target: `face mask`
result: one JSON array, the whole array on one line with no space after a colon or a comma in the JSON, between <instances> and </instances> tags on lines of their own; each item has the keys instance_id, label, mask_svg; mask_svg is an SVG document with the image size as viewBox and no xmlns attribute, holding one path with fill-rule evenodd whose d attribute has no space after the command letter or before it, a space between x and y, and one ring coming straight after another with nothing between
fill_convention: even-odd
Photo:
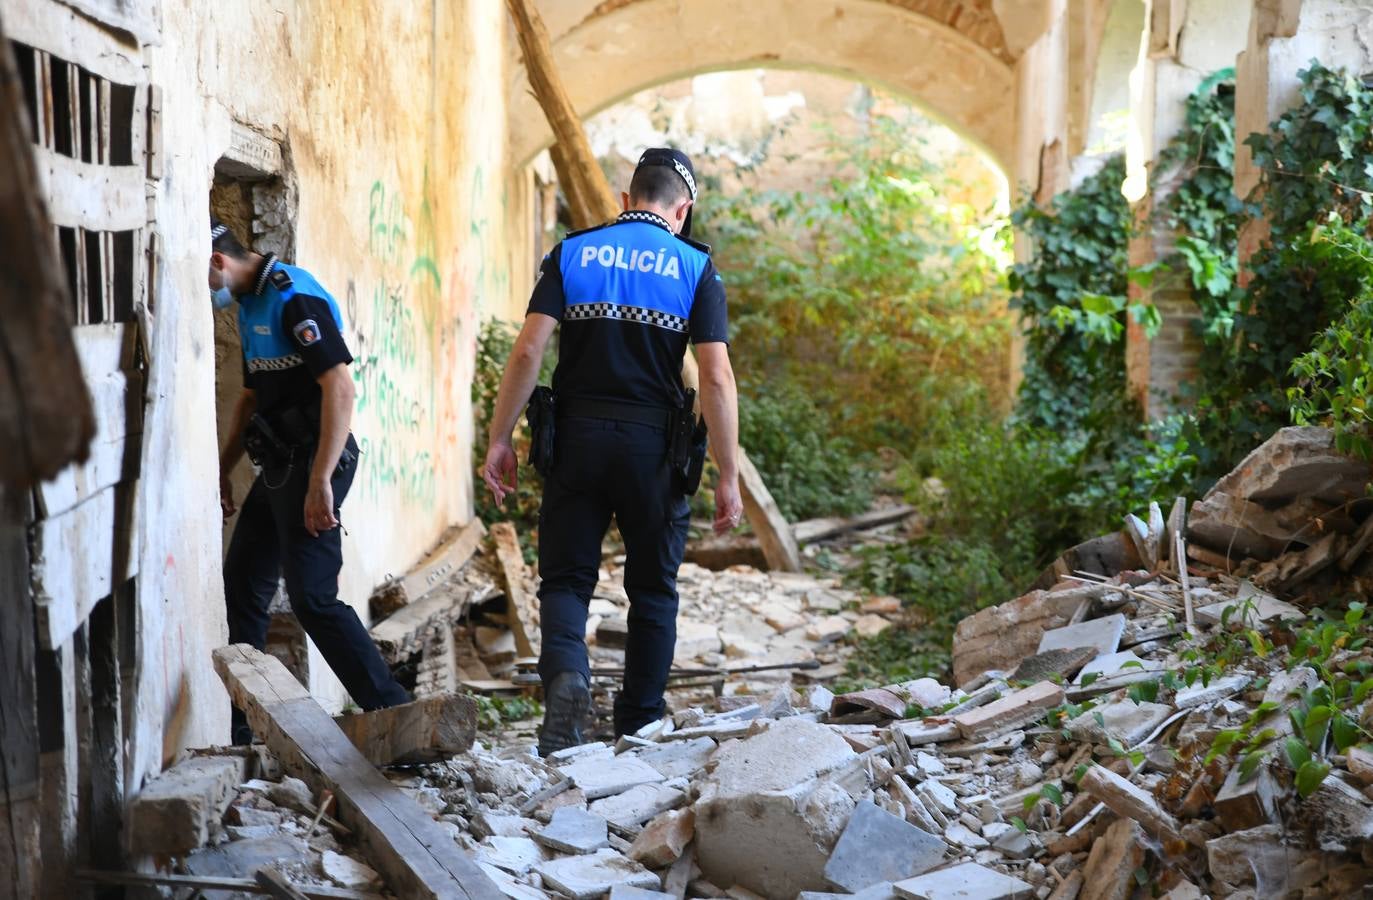
<instances>
[{"instance_id":1,"label":"face mask","mask_svg":"<svg viewBox=\"0 0 1373 900\"><path fill-rule=\"evenodd\" d=\"M211 292L212 304L216 310L221 310L230 306L234 301L234 297L231 291L225 287L221 287Z\"/></svg>"}]
</instances>

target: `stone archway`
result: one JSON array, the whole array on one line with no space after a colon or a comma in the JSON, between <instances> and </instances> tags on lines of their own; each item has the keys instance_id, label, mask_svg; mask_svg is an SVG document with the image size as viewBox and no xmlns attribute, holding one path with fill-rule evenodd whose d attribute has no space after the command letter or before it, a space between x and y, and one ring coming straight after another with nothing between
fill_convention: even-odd
<instances>
[{"instance_id":1,"label":"stone archway","mask_svg":"<svg viewBox=\"0 0 1373 900\"><path fill-rule=\"evenodd\" d=\"M643 89L702 72L749 67L815 69L877 84L923 107L986 152L1004 171L1013 171L1016 90L1013 62L986 0L751 0L746 5L733 0L609 0L598 5L579 0L569 3L552 3L547 15L554 56L571 100L582 115L591 115ZM514 70L510 118L511 162L524 165L553 141L542 112L524 86L523 68Z\"/></svg>"}]
</instances>

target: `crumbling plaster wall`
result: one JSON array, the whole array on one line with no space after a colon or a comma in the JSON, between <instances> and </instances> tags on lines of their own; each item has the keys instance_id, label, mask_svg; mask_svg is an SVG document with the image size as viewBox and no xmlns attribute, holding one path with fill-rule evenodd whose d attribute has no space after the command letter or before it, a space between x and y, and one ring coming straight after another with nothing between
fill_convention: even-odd
<instances>
[{"instance_id":1,"label":"crumbling plaster wall","mask_svg":"<svg viewBox=\"0 0 1373 900\"><path fill-rule=\"evenodd\" d=\"M553 53L573 105L586 117L647 88L699 73L747 67L811 68L877 84L921 104L949 126L981 147L1006 170L1013 155L1014 121L1009 114L1014 95L1012 70L1001 58L951 27L897 5L869 0L757 0L743 5L732 0L696 0L688 5L672 0L641 0L574 23L548 6ZM516 67L511 74L511 157L517 163L529 162L552 140L545 118L526 88L524 72Z\"/></svg>"},{"instance_id":2,"label":"crumbling plaster wall","mask_svg":"<svg viewBox=\"0 0 1373 900\"><path fill-rule=\"evenodd\" d=\"M152 83L163 86L162 136L167 168L155 201L158 242L149 414L145 432L139 689L133 770L141 775L157 770L164 736L170 749L221 742L227 737L228 700L209 663L211 650L225 640L220 558L212 316L205 283L209 191L215 161L225 152L235 120L289 145L299 196L296 261L316 274L343 308L358 396L354 425L365 456L342 516L346 528L341 596L366 616L366 598L374 585L411 564L449 524L470 517L472 484L469 386L478 317L510 290L504 78L505 14L500 0L359 5L307 0L279 7L240 0L198 4L183 0L166 4L161 44L150 51ZM337 707L342 692L323 662L310 666L316 695Z\"/></svg>"}]
</instances>

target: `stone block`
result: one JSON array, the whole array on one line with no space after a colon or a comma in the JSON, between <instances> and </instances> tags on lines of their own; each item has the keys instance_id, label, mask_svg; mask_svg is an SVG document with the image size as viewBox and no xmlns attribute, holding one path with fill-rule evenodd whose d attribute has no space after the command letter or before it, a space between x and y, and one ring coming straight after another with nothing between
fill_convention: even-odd
<instances>
[{"instance_id":1,"label":"stone block","mask_svg":"<svg viewBox=\"0 0 1373 900\"><path fill-rule=\"evenodd\" d=\"M605 818L581 807L567 806L554 810L548 825L534 835L534 839L542 845L561 852L576 854L587 854L608 845L608 826Z\"/></svg>"},{"instance_id":2,"label":"stone block","mask_svg":"<svg viewBox=\"0 0 1373 900\"><path fill-rule=\"evenodd\" d=\"M1218 817L1228 832L1241 831L1271 823L1274 819L1278 789L1265 763L1261 764L1248 781L1240 783L1240 768L1237 764L1229 772L1213 803Z\"/></svg>"},{"instance_id":3,"label":"stone block","mask_svg":"<svg viewBox=\"0 0 1373 900\"><path fill-rule=\"evenodd\" d=\"M894 883L893 888L897 895L908 900L1022 900L1035 894L1033 886L1023 881L974 863L966 863Z\"/></svg>"},{"instance_id":4,"label":"stone block","mask_svg":"<svg viewBox=\"0 0 1373 900\"><path fill-rule=\"evenodd\" d=\"M853 624L853 629L860 638L874 638L893 625L889 620L879 615L869 613L861 615Z\"/></svg>"},{"instance_id":5,"label":"stone block","mask_svg":"<svg viewBox=\"0 0 1373 900\"><path fill-rule=\"evenodd\" d=\"M679 781L674 784L658 783L638 785L622 793L599 799L590 804L589 811L606 819L611 825L627 830L635 828L666 810L676 808L685 802L686 796L681 787L684 783Z\"/></svg>"},{"instance_id":6,"label":"stone block","mask_svg":"<svg viewBox=\"0 0 1373 900\"><path fill-rule=\"evenodd\" d=\"M188 758L150 781L129 804L126 815L125 830L132 855L180 855L204 846L221 821L245 774L245 761L243 757L208 756ZM256 824L251 822L239 822L243 825Z\"/></svg>"},{"instance_id":7,"label":"stone block","mask_svg":"<svg viewBox=\"0 0 1373 900\"><path fill-rule=\"evenodd\" d=\"M574 900L591 900L610 891L618 885L654 890L662 885L659 877L641 865L608 848L599 850L594 854L568 857L543 863L534 868L546 885Z\"/></svg>"},{"instance_id":8,"label":"stone block","mask_svg":"<svg viewBox=\"0 0 1373 900\"><path fill-rule=\"evenodd\" d=\"M942 862L946 848L944 841L915 827L904 820L878 807L870 801L864 801L857 806L824 869L824 877L833 885L853 894L878 882L893 882L921 874Z\"/></svg>"},{"instance_id":9,"label":"stone block","mask_svg":"<svg viewBox=\"0 0 1373 900\"><path fill-rule=\"evenodd\" d=\"M842 715L867 709L875 710L890 718L899 719L904 717L909 706L917 706L927 709L940 709L947 703L951 694L950 689L931 678L922 678L910 682L848 693L834 698L829 711L834 715Z\"/></svg>"},{"instance_id":10,"label":"stone block","mask_svg":"<svg viewBox=\"0 0 1373 900\"><path fill-rule=\"evenodd\" d=\"M1044 633L1038 647L1038 654L1053 650L1087 647L1095 649L1098 654L1111 654L1117 651L1126 623L1125 617L1119 613L1050 630Z\"/></svg>"},{"instance_id":11,"label":"stone block","mask_svg":"<svg viewBox=\"0 0 1373 900\"><path fill-rule=\"evenodd\" d=\"M1088 675L1096 675L1099 679L1107 677L1134 673L1138 675L1137 680L1146 680L1151 677L1149 673L1162 668L1162 663L1154 660L1143 660L1131 651L1127 650L1098 656L1084 666L1073 680L1074 684L1082 684ZM1112 684L1117 680L1113 677Z\"/></svg>"},{"instance_id":12,"label":"stone block","mask_svg":"<svg viewBox=\"0 0 1373 900\"><path fill-rule=\"evenodd\" d=\"M961 687L988 670L1010 671L1023 659L1034 654L1045 631L1066 625L1081 604L1101 592L1087 588L1058 591L1034 591L1014 600L981 610L959 622L953 640L953 665L955 681Z\"/></svg>"},{"instance_id":13,"label":"stone block","mask_svg":"<svg viewBox=\"0 0 1373 900\"><path fill-rule=\"evenodd\" d=\"M1042 717L1045 711L1062 703L1064 699L1064 692L1061 686L1045 681L1015 692L990 703L955 716L954 721L963 737L972 740L979 740L995 736L1033 722Z\"/></svg>"},{"instance_id":14,"label":"stone block","mask_svg":"<svg viewBox=\"0 0 1373 900\"><path fill-rule=\"evenodd\" d=\"M557 769L564 775L572 779L575 786L581 789L588 801L620 793L640 784L654 783L666 780L660 772L644 761L627 753L610 759L595 758L579 760Z\"/></svg>"},{"instance_id":15,"label":"stone block","mask_svg":"<svg viewBox=\"0 0 1373 900\"><path fill-rule=\"evenodd\" d=\"M514 836L491 836L477 846L476 857L478 861L516 875L523 875L536 865L551 858L552 854L548 852L531 838Z\"/></svg>"},{"instance_id":16,"label":"stone block","mask_svg":"<svg viewBox=\"0 0 1373 900\"><path fill-rule=\"evenodd\" d=\"M691 776L702 768L716 748L716 742L707 736L687 740L664 743L642 750L634 751L633 755L656 770L666 779Z\"/></svg>"},{"instance_id":17,"label":"stone block","mask_svg":"<svg viewBox=\"0 0 1373 900\"><path fill-rule=\"evenodd\" d=\"M707 879L717 884L737 885L772 896L793 896L803 890L820 890L827 887L822 870L854 807L854 799L840 786L817 776L857 759L844 738L827 727L797 716L776 722L765 731L743 740L723 745L715 754L716 766L700 785L700 796L694 806L697 859Z\"/></svg>"},{"instance_id":18,"label":"stone block","mask_svg":"<svg viewBox=\"0 0 1373 900\"><path fill-rule=\"evenodd\" d=\"M1127 748L1132 748L1146 738L1165 720L1174 712L1171 706L1148 702L1135 703L1129 700L1121 700L1085 712L1070 721L1068 727L1075 740L1086 742L1107 743L1108 739L1114 738Z\"/></svg>"},{"instance_id":19,"label":"stone block","mask_svg":"<svg viewBox=\"0 0 1373 900\"><path fill-rule=\"evenodd\" d=\"M1199 680L1190 687L1179 689L1174 696L1173 704L1178 710L1189 709L1214 704L1240 692L1250 683L1251 675L1240 674L1214 679L1206 686Z\"/></svg>"},{"instance_id":20,"label":"stone block","mask_svg":"<svg viewBox=\"0 0 1373 900\"><path fill-rule=\"evenodd\" d=\"M831 615L810 623L805 630L806 637L812 641L824 644L831 643L844 637L853 626L845 617L836 615Z\"/></svg>"},{"instance_id":21,"label":"stone block","mask_svg":"<svg viewBox=\"0 0 1373 900\"><path fill-rule=\"evenodd\" d=\"M1335 505L1363 497L1369 480L1369 471L1367 463L1336 450L1333 432L1325 428L1292 426L1281 429L1247 456L1229 473L1220 479L1208 494L1223 493L1272 507L1280 506L1305 498L1312 498Z\"/></svg>"},{"instance_id":22,"label":"stone block","mask_svg":"<svg viewBox=\"0 0 1373 900\"><path fill-rule=\"evenodd\" d=\"M1084 870L1084 884L1078 900L1129 900L1133 893L1135 871L1143 864L1145 835L1138 824L1128 819L1118 819L1107 828L1105 834L1094 842Z\"/></svg>"},{"instance_id":23,"label":"stone block","mask_svg":"<svg viewBox=\"0 0 1373 900\"><path fill-rule=\"evenodd\" d=\"M1090 647L1076 647L1078 648L1054 649L1039 653L1022 661L1010 676L1011 682L1030 683L1052 679L1055 675L1067 680L1098 656L1098 651Z\"/></svg>"},{"instance_id":24,"label":"stone block","mask_svg":"<svg viewBox=\"0 0 1373 900\"><path fill-rule=\"evenodd\" d=\"M370 867L348 856L327 849L323 852L320 862L321 870L328 879L339 887L349 889L361 889L369 887L379 879L378 873Z\"/></svg>"},{"instance_id":25,"label":"stone block","mask_svg":"<svg viewBox=\"0 0 1373 900\"><path fill-rule=\"evenodd\" d=\"M1262 869L1276 850L1280 852L1283 829L1280 825L1267 825L1224 835L1205 842L1209 870L1213 879L1237 887L1255 883L1257 870Z\"/></svg>"},{"instance_id":26,"label":"stone block","mask_svg":"<svg viewBox=\"0 0 1373 900\"><path fill-rule=\"evenodd\" d=\"M694 836L695 814L690 808L665 812L649 822L636 838L628 852L632 858L652 868L662 868L672 865L683 853Z\"/></svg>"}]
</instances>

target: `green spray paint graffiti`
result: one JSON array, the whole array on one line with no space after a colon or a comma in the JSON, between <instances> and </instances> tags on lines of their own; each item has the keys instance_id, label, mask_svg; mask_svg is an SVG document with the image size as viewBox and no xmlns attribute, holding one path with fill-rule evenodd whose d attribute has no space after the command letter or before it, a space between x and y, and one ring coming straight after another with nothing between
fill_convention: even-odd
<instances>
[{"instance_id":1,"label":"green spray paint graffiti","mask_svg":"<svg viewBox=\"0 0 1373 900\"><path fill-rule=\"evenodd\" d=\"M436 326L442 302L442 276L436 263L436 237L426 172L417 227L407 215L405 198L378 179L370 189L368 207L368 251L382 273L368 291L366 308L354 282L349 282L347 298L348 316L355 329L357 350L352 372L357 394L356 412L361 424L359 442L364 456L358 485L362 493L376 497L398 495L403 502L431 509L436 499L435 461L430 448L437 446L439 419L436 403Z\"/></svg>"}]
</instances>

